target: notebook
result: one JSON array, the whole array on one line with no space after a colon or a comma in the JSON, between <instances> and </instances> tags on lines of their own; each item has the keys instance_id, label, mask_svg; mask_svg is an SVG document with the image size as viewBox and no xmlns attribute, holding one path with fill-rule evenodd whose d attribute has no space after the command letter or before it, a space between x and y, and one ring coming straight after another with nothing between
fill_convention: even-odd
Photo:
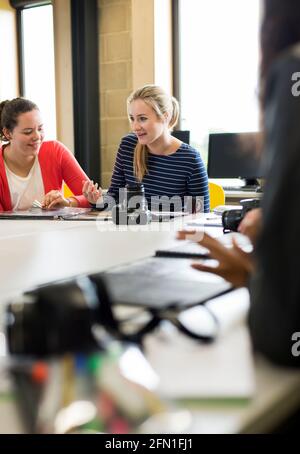
<instances>
[{"instance_id":1,"label":"notebook","mask_svg":"<svg viewBox=\"0 0 300 454\"><path fill-rule=\"evenodd\" d=\"M231 285L219 277L206 273L201 273L191 267L191 260L187 259L151 257L141 260L115 267L106 271L89 276L96 282L98 276L103 279L109 291L112 302L116 304L122 304L152 308L189 307L202 303L216 296L226 293L232 289Z\"/></svg>"},{"instance_id":2,"label":"notebook","mask_svg":"<svg viewBox=\"0 0 300 454\"><path fill-rule=\"evenodd\" d=\"M26 211L7 211L0 213L0 219L27 220L39 219L40 220L56 220L60 219L64 220L75 219L81 215L85 215L92 210L89 208L73 208L65 207L59 209L49 210L45 210L38 208L32 208Z\"/></svg>"},{"instance_id":3,"label":"notebook","mask_svg":"<svg viewBox=\"0 0 300 454\"><path fill-rule=\"evenodd\" d=\"M158 257L184 258L197 259L208 259L208 250L200 245L193 241L182 241L179 245L166 249L160 249L155 252L155 256Z\"/></svg>"},{"instance_id":4,"label":"notebook","mask_svg":"<svg viewBox=\"0 0 300 454\"><path fill-rule=\"evenodd\" d=\"M159 211L151 210L151 221L154 222L167 222L173 219L182 217L190 214L190 213L182 211L176 212L178 211Z\"/></svg>"},{"instance_id":5,"label":"notebook","mask_svg":"<svg viewBox=\"0 0 300 454\"><path fill-rule=\"evenodd\" d=\"M78 214L78 215L70 217L64 217L64 220L68 220L73 221L71 220L82 221L112 221L112 216L111 211L98 211L93 209L90 211Z\"/></svg>"}]
</instances>

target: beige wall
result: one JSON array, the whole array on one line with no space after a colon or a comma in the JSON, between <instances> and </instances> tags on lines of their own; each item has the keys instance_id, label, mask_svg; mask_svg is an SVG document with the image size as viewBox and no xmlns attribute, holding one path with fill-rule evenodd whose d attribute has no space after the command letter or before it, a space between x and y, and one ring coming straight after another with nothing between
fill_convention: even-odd
<instances>
[{"instance_id":1,"label":"beige wall","mask_svg":"<svg viewBox=\"0 0 300 454\"><path fill-rule=\"evenodd\" d=\"M132 78L133 88L135 89L148 83L154 83L155 79L154 43L155 36L154 17L155 0L132 0L132 69Z\"/></svg>"},{"instance_id":2,"label":"beige wall","mask_svg":"<svg viewBox=\"0 0 300 454\"><path fill-rule=\"evenodd\" d=\"M171 74L171 0L98 0L99 18L100 80L100 95L101 103L100 107L101 117L100 123L101 137L101 153L102 185L105 189L109 184L117 150L121 137L129 132L129 126L126 109L126 98L132 90L148 83L158 83L171 92L172 81Z\"/></svg>"},{"instance_id":3,"label":"beige wall","mask_svg":"<svg viewBox=\"0 0 300 454\"><path fill-rule=\"evenodd\" d=\"M1 54L0 88L0 101L13 98L19 95L18 71L17 48L16 15L15 9L11 7L8 0L0 0L0 32Z\"/></svg>"},{"instance_id":4,"label":"beige wall","mask_svg":"<svg viewBox=\"0 0 300 454\"><path fill-rule=\"evenodd\" d=\"M100 82L99 80L101 105L100 106L101 154L101 164L102 172L101 179L102 187L108 187L116 152L120 138L128 132L128 123L125 102L126 98L132 89L132 57L131 40L132 36L131 31L131 0L98 0L99 16L99 42Z\"/></svg>"},{"instance_id":5,"label":"beige wall","mask_svg":"<svg viewBox=\"0 0 300 454\"><path fill-rule=\"evenodd\" d=\"M171 71L171 0L98 0L99 26L99 51L100 75L99 85L101 145L101 175L102 185L105 189L109 184L117 150L121 137L129 132L129 126L126 109L126 99L132 90L147 83L158 83L170 91L172 86ZM54 18L57 107L57 124L58 138L72 150L74 150L71 47L70 0L54 0Z\"/></svg>"}]
</instances>

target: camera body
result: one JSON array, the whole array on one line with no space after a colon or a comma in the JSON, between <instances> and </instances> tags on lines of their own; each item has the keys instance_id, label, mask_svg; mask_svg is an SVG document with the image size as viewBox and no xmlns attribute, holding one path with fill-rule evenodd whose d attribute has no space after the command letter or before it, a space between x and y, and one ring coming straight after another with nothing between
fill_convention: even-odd
<instances>
[{"instance_id":1,"label":"camera body","mask_svg":"<svg viewBox=\"0 0 300 454\"><path fill-rule=\"evenodd\" d=\"M96 342L91 333L91 326L97 321L98 300L96 292L87 278L80 278L72 282L65 282L54 285L46 285L25 294L10 303L6 311L6 331L10 353L17 354L36 354L40 356L68 351L88 351L97 347Z\"/></svg>"},{"instance_id":2,"label":"camera body","mask_svg":"<svg viewBox=\"0 0 300 454\"><path fill-rule=\"evenodd\" d=\"M104 327L105 331L117 338L119 332L118 323L113 314L112 303L107 287L106 282L101 273L94 276L82 276L72 279L45 285L28 292L14 299L7 305L5 315L5 328L9 353L17 355L33 355L42 357L74 352L92 352L104 348L101 337L97 332L97 328Z\"/></svg>"},{"instance_id":3,"label":"camera body","mask_svg":"<svg viewBox=\"0 0 300 454\"><path fill-rule=\"evenodd\" d=\"M237 231L240 223L248 211L249 211L260 206L260 199L244 199L240 201L241 206L242 204L242 209L237 209L227 210L223 212L222 217L222 223L224 230Z\"/></svg>"},{"instance_id":4,"label":"camera body","mask_svg":"<svg viewBox=\"0 0 300 454\"><path fill-rule=\"evenodd\" d=\"M114 223L118 225L145 225L151 222L151 213L148 207L147 201L145 195L144 184L137 184L135 185L127 185L119 190L120 197L119 199L119 203L112 208L112 218Z\"/></svg>"}]
</instances>

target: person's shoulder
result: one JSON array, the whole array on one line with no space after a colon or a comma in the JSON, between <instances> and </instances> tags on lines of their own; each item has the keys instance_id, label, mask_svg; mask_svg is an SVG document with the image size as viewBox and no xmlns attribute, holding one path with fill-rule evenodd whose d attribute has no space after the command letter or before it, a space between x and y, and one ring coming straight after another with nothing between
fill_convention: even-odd
<instances>
[{"instance_id":1,"label":"person's shoulder","mask_svg":"<svg viewBox=\"0 0 300 454\"><path fill-rule=\"evenodd\" d=\"M56 140L47 140L42 142L42 144L39 151L39 160L40 162L47 161L51 160L55 162L59 162L63 157L64 156L71 154L71 153L65 145L60 142Z\"/></svg>"},{"instance_id":2,"label":"person's shoulder","mask_svg":"<svg viewBox=\"0 0 300 454\"><path fill-rule=\"evenodd\" d=\"M64 144L57 140L46 140L45 142L44 140L41 146L40 151L44 152L46 151L48 152L51 151L59 153L57 152L69 151L67 147Z\"/></svg>"},{"instance_id":3,"label":"person's shoulder","mask_svg":"<svg viewBox=\"0 0 300 454\"><path fill-rule=\"evenodd\" d=\"M48 154L53 150L55 145L53 140L44 140L41 145L39 151L39 158L43 157L43 156Z\"/></svg>"},{"instance_id":4,"label":"person's shoulder","mask_svg":"<svg viewBox=\"0 0 300 454\"><path fill-rule=\"evenodd\" d=\"M61 147L65 148L63 144L60 142L56 140L44 140L41 145L40 150L49 149L57 149Z\"/></svg>"},{"instance_id":5,"label":"person's shoulder","mask_svg":"<svg viewBox=\"0 0 300 454\"><path fill-rule=\"evenodd\" d=\"M284 51L275 59L270 68L269 73L267 80L267 86L270 92L276 87L281 87L282 89L286 89L291 90L292 85L299 79L300 57L300 43L289 48Z\"/></svg>"},{"instance_id":6,"label":"person's shoulder","mask_svg":"<svg viewBox=\"0 0 300 454\"><path fill-rule=\"evenodd\" d=\"M0 142L0 164L3 164L4 166L4 161L3 152L4 148L1 144Z\"/></svg>"},{"instance_id":7,"label":"person's shoulder","mask_svg":"<svg viewBox=\"0 0 300 454\"><path fill-rule=\"evenodd\" d=\"M122 137L121 142L121 146L122 144L129 145L133 145L135 146L138 140L136 134L132 133L130 133Z\"/></svg>"},{"instance_id":8,"label":"person's shoulder","mask_svg":"<svg viewBox=\"0 0 300 454\"><path fill-rule=\"evenodd\" d=\"M136 135L132 133L131 133L123 137L122 138L120 144L119 151L123 153L133 153L134 150L138 140Z\"/></svg>"},{"instance_id":9,"label":"person's shoulder","mask_svg":"<svg viewBox=\"0 0 300 454\"><path fill-rule=\"evenodd\" d=\"M300 43L298 43L289 47L284 51L281 54L278 59L278 62L287 62L291 63L296 61L299 65L300 57Z\"/></svg>"},{"instance_id":10,"label":"person's shoulder","mask_svg":"<svg viewBox=\"0 0 300 454\"><path fill-rule=\"evenodd\" d=\"M271 70L273 73L282 72L288 72L290 73L292 68L294 68L299 71L300 61L300 47L298 44L297 46L293 46L286 51L281 54L274 62L272 67Z\"/></svg>"},{"instance_id":11,"label":"person's shoulder","mask_svg":"<svg viewBox=\"0 0 300 454\"><path fill-rule=\"evenodd\" d=\"M183 155L188 157L193 160L198 159L199 159L200 155L197 149L190 145L183 142L182 142L178 151Z\"/></svg>"}]
</instances>

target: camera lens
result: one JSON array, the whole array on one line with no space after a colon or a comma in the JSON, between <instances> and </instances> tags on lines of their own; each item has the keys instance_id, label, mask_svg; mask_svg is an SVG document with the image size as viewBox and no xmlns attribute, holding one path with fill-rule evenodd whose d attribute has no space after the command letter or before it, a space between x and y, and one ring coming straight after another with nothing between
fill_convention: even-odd
<instances>
[{"instance_id":1,"label":"camera lens","mask_svg":"<svg viewBox=\"0 0 300 454\"><path fill-rule=\"evenodd\" d=\"M243 217L243 210L239 209L235 209L231 210L227 210L223 212L222 217L222 224L224 229L228 230L237 231L239 225Z\"/></svg>"},{"instance_id":2,"label":"camera lens","mask_svg":"<svg viewBox=\"0 0 300 454\"><path fill-rule=\"evenodd\" d=\"M135 185L127 185L119 190L119 204L114 206L112 209L112 218L114 223L118 225L136 225L140 224L143 225L148 224L151 220L151 214L148 208L147 199L146 201L145 195L144 184L137 184Z\"/></svg>"},{"instance_id":3,"label":"camera lens","mask_svg":"<svg viewBox=\"0 0 300 454\"><path fill-rule=\"evenodd\" d=\"M135 185L127 185L125 186L127 197L127 209L128 213L134 212L136 210L145 210L147 209L146 204L144 184L137 184Z\"/></svg>"},{"instance_id":4,"label":"camera lens","mask_svg":"<svg viewBox=\"0 0 300 454\"><path fill-rule=\"evenodd\" d=\"M258 199L244 199L240 201L240 205L241 204L243 208L244 214L252 209L254 209L260 207L260 199L256 198Z\"/></svg>"},{"instance_id":5,"label":"camera lens","mask_svg":"<svg viewBox=\"0 0 300 454\"><path fill-rule=\"evenodd\" d=\"M142 184L138 184L132 185L126 184L125 189L126 187L128 200L133 196L138 195L142 195L143 197L145 192L144 185Z\"/></svg>"},{"instance_id":6,"label":"camera lens","mask_svg":"<svg viewBox=\"0 0 300 454\"><path fill-rule=\"evenodd\" d=\"M6 312L6 327L9 350L11 354L29 354L41 356L70 352L78 352L95 350L99 346L92 333L92 328L98 317L98 299L94 285L88 278L84 277L75 280L41 287L27 294L8 305Z\"/></svg>"}]
</instances>

